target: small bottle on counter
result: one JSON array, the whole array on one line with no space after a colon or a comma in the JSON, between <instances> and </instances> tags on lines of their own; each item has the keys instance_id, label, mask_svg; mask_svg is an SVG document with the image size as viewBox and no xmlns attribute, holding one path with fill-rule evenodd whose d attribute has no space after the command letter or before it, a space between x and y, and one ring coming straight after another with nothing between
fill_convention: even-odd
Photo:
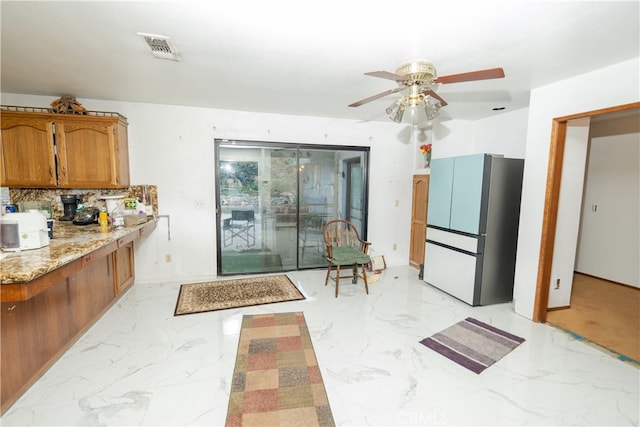
<instances>
[{"instance_id":1,"label":"small bottle on counter","mask_svg":"<svg viewBox=\"0 0 640 427\"><path fill-rule=\"evenodd\" d=\"M101 208L99 214L99 226L102 227L108 227L109 223L108 219L108 215L106 209L107 208Z\"/></svg>"}]
</instances>

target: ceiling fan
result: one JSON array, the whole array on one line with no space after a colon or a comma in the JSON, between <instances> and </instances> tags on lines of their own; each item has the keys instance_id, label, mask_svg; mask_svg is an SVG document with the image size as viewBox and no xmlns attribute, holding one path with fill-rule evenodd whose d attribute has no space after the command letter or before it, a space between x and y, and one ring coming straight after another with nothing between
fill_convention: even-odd
<instances>
[{"instance_id":1,"label":"ceiling fan","mask_svg":"<svg viewBox=\"0 0 640 427\"><path fill-rule=\"evenodd\" d=\"M439 85L480 80L492 79L506 77L502 68L495 68L442 76L437 76L435 66L427 60L417 59L401 63L394 73L386 71L375 71L363 73L367 75L392 80L398 82L398 87L382 92L352 103L348 107L356 107L391 94L409 89L409 93L397 100L386 109L390 119L399 123L402 119L406 106L412 107L423 106L426 113L427 120L431 120L438 116L440 108L447 105L446 101L435 92ZM413 113L415 108L411 108Z\"/></svg>"}]
</instances>

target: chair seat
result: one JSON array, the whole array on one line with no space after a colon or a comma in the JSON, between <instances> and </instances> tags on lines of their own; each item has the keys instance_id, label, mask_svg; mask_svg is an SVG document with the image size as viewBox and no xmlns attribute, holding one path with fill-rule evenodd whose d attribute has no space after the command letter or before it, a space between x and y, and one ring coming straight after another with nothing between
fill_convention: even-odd
<instances>
[{"instance_id":1,"label":"chair seat","mask_svg":"<svg viewBox=\"0 0 640 427\"><path fill-rule=\"evenodd\" d=\"M370 256L355 248L351 247L332 247L332 257L331 259L334 264L342 265L357 264L365 264L370 262Z\"/></svg>"}]
</instances>

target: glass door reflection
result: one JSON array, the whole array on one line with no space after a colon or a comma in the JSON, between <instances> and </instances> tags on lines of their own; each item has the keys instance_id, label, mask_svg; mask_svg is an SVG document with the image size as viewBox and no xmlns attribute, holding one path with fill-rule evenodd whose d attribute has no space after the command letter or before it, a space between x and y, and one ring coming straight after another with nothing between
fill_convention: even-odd
<instances>
[{"instance_id":1,"label":"glass door reflection","mask_svg":"<svg viewBox=\"0 0 640 427\"><path fill-rule=\"evenodd\" d=\"M336 218L346 218L349 211L357 217L359 229L366 231L366 214L366 157L369 150L338 150L333 147L317 148L297 145L216 140L217 162L218 248L218 273L222 275L253 273L265 273L326 266L326 253L322 236L322 228L327 221ZM347 172L351 176L347 185ZM354 163L360 167L351 167Z\"/></svg>"},{"instance_id":2,"label":"glass door reflection","mask_svg":"<svg viewBox=\"0 0 640 427\"><path fill-rule=\"evenodd\" d=\"M339 204L336 198L337 194L334 190L338 183L338 176L339 164L336 160L336 151L301 149L299 160L299 178L300 208L298 238L298 259L300 268L326 266L326 251L322 234L323 225L329 220L340 217Z\"/></svg>"}]
</instances>

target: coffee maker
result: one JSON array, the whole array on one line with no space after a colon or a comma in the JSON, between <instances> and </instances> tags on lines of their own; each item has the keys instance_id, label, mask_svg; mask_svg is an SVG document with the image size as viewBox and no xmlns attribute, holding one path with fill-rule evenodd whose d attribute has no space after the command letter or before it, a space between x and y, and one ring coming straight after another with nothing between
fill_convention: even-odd
<instances>
[{"instance_id":1,"label":"coffee maker","mask_svg":"<svg viewBox=\"0 0 640 427\"><path fill-rule=\"evenodd\" d=\"M68 194L64 195L60 195L63 205L64 213L62 217L59 218L59 220L64 221L69 221L73 220L75 215L78 204L82 202L82 195L72 194Z\"/></svg>"}]
</instances>

